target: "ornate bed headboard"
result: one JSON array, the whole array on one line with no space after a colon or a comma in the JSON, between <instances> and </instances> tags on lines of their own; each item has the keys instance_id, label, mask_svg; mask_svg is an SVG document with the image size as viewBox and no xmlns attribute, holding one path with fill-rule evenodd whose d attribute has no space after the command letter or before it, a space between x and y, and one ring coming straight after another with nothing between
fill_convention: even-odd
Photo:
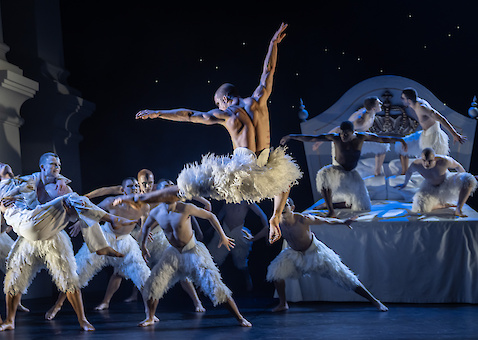
<instances>
[{"instance_id":1,"label":"ornate bed headboard","mask_svg":"<svg viewBox=\"0 0 478 340\"><path fill-rule=\"evenodd\" d=\"M387 75L370 78L359 83L350 89L335 103L329 109L306 121L301 124L301 133L306 134L316 134L327 133L343 121L348 119L351 114L363 106L364 98L371 96L378 96L384 103L384 111L378 114L371 130L376 134L402 136L411 133L420 128L415 120L416 116L413 110L403 107L400 97L403 89L410 86L417 90L419 97L423 98L448 119L451 124L462 134L468 137L468 142L461 144L452 142L453 140L450 135L450 155L458 161L468 170L470 165L474 138L477 121L457 112L447 106L425 87L413 80L398 76ZM319 200L320 196L316 189L315 175L320 168L332 162L330 143L323 143L316 152L312 150L312 143L304 143L311 184L315 200ZM399 158L393 147L386 157L386 162Z\"/></svg>"}]
</instances>

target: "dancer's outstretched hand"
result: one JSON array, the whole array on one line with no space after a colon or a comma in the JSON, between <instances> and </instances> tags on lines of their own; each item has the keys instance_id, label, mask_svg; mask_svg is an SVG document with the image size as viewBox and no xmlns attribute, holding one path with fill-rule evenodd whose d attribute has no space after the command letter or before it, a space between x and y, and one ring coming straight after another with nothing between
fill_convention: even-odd
<instances>
[{"instance_id":1,"label":"dancer's outstretched hand","mask_svg":"<svg viewBox=\"0 0 478 340\"><path fill-rule=\"evenodd\" d=\"M282 145L284 145L290 140L290 136L288 135L287 135L283 137L282 137L280 141L281 146Z\"/></svg>"},{"instance_id":2,"label":"dancer's outstretched hand","mask_svg":"<svg viewBox=\"0 0 478 340\"><path fill-rule=\"evenodd\" d=\"M229 251L235 247L235 243L234 239L230 238L226 236L222 237L218 245L218 248L220 248L223 244L228 250Z\"/></svg>"},{"instance_id":3,"label":"dancer's outstretched hand","mask_svg":"<svg viewBox=\"0 0 478 340\"><path fill-rule=\"evenodd\" d=\"M275 33L271 40L272 43L277 42L275 43L280 43L284 38L287 35L284 32L288 25L289 24L281 23L281 25L277 31Z\"/></svg>"},{"instance_id":4,"label":"dancer's outstretched hand","mask_svg":"<svg viewBox=\"0 0 478 340\"><path fill-rule=\"evenodd\" d=\"M71 237L76 237L80 232L82 228L82 222L83 221L79 220L77 221L69 227L70 231L69 233Z\"/></svg>"},{"instance_id":5,"label":"dancer's outstretched hand","mask_svg":"<svg viewBox=\"0 0 478 340\"><path fill-rule=\"evenodd\" d=\"M406 184L404 183L396 185L393 187L396 188L400 190L404 189L406 186Z\"/></svg>"},{"instance_id":6,"label":"dancer's outstretched hand","mask_svg":"<svg viewBox=\"0 0 478 340\"><path fill-rule=\"evenodd\" d=\"M455 142L459 142L461 144L465 143L467 139L467 137L458 133L456 134L458 135L453 136L454 142L455 144Z\"/></svg>"},{"instance_id":7,"label":"dancer's outstretched hand","mask_svg":"<svg viewBox=\"0 0 478 340\"><path fill-rule=\"evenodd\" d=\"M150 118L151 119L156 118L160 115L155 111L151 110L142 110L138 112L137 111L135 118L138 119L146 119Z\"/></svg>"},{"instance_id":8,"label":"dancer's outstretched hand","mask_svg":"<svg viewBox=\"0 0 478 340\"><path fill-rule=\"evenodd\" d=\"M142 244L141 248L143 259L144 257L145 262L148 262L148 260L151 256L150 253L145 244Z\"/></svg>"},{"instance_id":9,"label":"dancer's outstretched hand","mask_svg":"<svg viewBox=\"0 0 478 340\"><path fill-rule=\"evenodd\" d=\"M243 236L246 240L251 241L254 237L249 231L244 228L242 228L242 230Z\"/></svg>"}]
</instances>

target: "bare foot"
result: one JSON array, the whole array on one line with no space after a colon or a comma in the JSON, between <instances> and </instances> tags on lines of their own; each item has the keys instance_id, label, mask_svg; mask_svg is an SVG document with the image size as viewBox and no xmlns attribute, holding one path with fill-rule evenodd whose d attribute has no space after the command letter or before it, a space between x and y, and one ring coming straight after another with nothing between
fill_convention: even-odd
<instances>
[{"instance_id":1,"label":"bare foot","mask_svg":"<svg viewBox=\"0 0 478 340\"><path fill-rule=\"evenodd\" d=\"M195 312L202 313L206 312L206 310L200 302L196 307L195 305Z\"/></svg>"},{"instance_id":2,"label":"bare foot","mask_svg":"<svg viewBox=\"0 0 478 340\"><path fill-rule=\"evenodd\" d=\"M10 330L14 330L15 328L14 322L8 323L6 322L1 325L0 326L0 331Z\"/></svg>"},{"instance_id":3,"label":"bare foot","mask_svg":"<svg viewBox=\"0 0 478 340\"><path fill-rule=\"evenodd\" d=\"M272 312L278 312L285 311L289 309L289 307L287 303L287 302L284 304L281 303L274 308L273 307Z\"/></svg>"},{"instance_id":4,"label":"bare foot","mask_svg":"<svg viewBox=\"0 0 478 340\"><path fill-rule=\"evenodd\" d=\"M79 320L79 322L80 326L83 331L93 331L96 329L88 322L89 321L85 319L83 320Z\"/></svg>"},{"instance_id":5,"label":"bare foot","mask_svg":"<svg viewBox=\"0 0 478 340\"><path fill-rule=\"evenodd\" d=\"M243 317L242 317L237 321L239 321L239 325L242 327L252 327L252 323L251 323Z\"/></svg>"},{"instance_id":6,"label":"bare foot","mask_svg":"<svg viewBox=\"0 0 478 340\"><path fill-rule=\"evenodd\" d=\"M457 207L454 212L454 215L460 217L467 217L467 215L466 215Z\"/></svg>"},{"instance_id":7,"label":"bare foot","mask_svg":"<svg viewBox=\"0 0 478 340\"><path fill-rule=\"evenodd\" d=\"M138 291L136 290L134 290L132 294L131 294L129 298L125 299L124 302L133 302L138 301Z\"/></svg>"},{"instance_id":8,"label":"bare foot","mask_svg":"<svg viewBox=\"0 0 478 340\"><path fill-rule=\"evenodd\" d=\"M30 312L30 310L24 306L20 303L19 302L17 309L18 311L25 312Z\"/></svg>"},{"instance_id":9,"label":"bare foot","mask_svg":"<svg viewBox=\"0 0 478 340\"><path fill-rule=\"evenodd\" d=\"M104 302L94 308L94 310L101 311L101 310L105 310L109 308L109 303L106 303Z\"/></svg>"},{"instance_id":10,"label":"bare foot","mask_svg":"<svg viewBox=\"0 0 478 340\"><path fill-rule=\"evenodd\" d=\"M96 250L96 254L101 255L116 257L124 257L124 254L118 252L112 248L108 246L97 251Z\"/></svg>"},{"instance_id":11,"label":"bare foot","mask_svg":"<svg viewBox=\"0 0 478 340\"><path fill-rule=\"evenodd\" d=\"M134 302L138 300L137 295L134 294L132 295L123 301L129 303L131 302Z\"/></svg>"},{"instance_id":12,"label":"bare foot","mask_svg":"<svg viewBox=\"0 0 478 340\"><path fill-rule=\"evenodd\" d=\"M49 309L45 314L45 319L48 320L53 320L57 314L61 309L61 306L57 306L55 305Z\"/></svg>"},{"instance_id":13,"label":"bare foot","mask_svg":"<svg viewBox=\"0 0 478 340\"><path fill-rule=\"evenodd\" d=\"M155 317L151 318L147 318L140 323L139 322L138 326L143 327L151 326L152 325L156 322L158 322L154 320L158 318ZM158 320L159 322L159 319Z\"/></svg>"},{"instance_id":14,"label":"bare foot","mask_svg":"<svg viewBox=\"0 0 478 340\"><path fill-rule=\"evenodd\" d=\"M327 209L327 208L324 202L323 204L321 204L313 208L313 210L323 210Z\"/></svg>"},{"instance_id":15,"label":"bare foot","mask_svg":"<svg viewBox=\"0 0 478 340\"><path fill-rule=\"evenodd\" d=\"M377 299L373 304L378 310L382 312L386 312L388 311L388 307L387 307L379 301Z\"/></svg>"}]
</instances>

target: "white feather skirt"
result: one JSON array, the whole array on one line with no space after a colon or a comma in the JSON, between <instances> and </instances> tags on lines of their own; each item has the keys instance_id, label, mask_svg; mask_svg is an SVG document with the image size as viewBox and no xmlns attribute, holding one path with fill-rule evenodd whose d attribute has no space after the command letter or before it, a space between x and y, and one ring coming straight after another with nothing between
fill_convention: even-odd
<instances>
[{"instance_id":1,"label":"white feather skirt","mask_svg":"<svg viewBox=\"0 0 478 340\"><path fill-rule=\"evenodd\" d=\"M218 156L211 154L203 156L201 163L187 164L178 177L177 182L181 195L187 199L197 196L210 197L217 200L224 200L229 203L239 203L243 201L258 202L266 198L271 198L289 190L303 175L293 158L285 152L285 148L279 147L272 151L268 160L264 166L257 165L257 156L251 151L245 148L235 148L233 156Z\"/></svg>"},{"instance_id":2,"label":"white feather skirt","mask_svg":"<svg viewBox=\"0 0 478 340\"><path fill-rule=\"evenodd\" d=\"M76 264L73 252L71 241L65 231L61 231L56 235L48 240L30 241L22 237L17 238L13 246L7 259L7 270L4 283L4 290L5 294L15 295L19 293L25 294L37 272L44 268L47 269L59 291L64 292L75 292L79 287L79 283L78 276L76 272Z\"/></svg>"},{"instance_id":3,"label":"white feather skirt","mask_svg":"<svg viewBox=\"0 0 478 340\"><path fill-rule=\"evenodd\" d=\"M477 181L474 176L469 173L463 172L465 173L448 173L446 178L443 183L437 186L433 186L426 180L423 181L420 188L415 194L413 198L412 211L415 212L430 212L438 205L443 205L447 203L455 203L458 199L459 194L462 189L472 188L472 194L476 189L477 185Z\"/></svg>"},{"instance_id":4,"label":"white feather skirt","mask_svg":"<svg viewBox=\"0 0 478 340\"><path fill-rule=\"evenodd\" d=\"M166 237L162 228L158 226L153 232L152 237L152 241L147 242L146 246L151 256L148 261L149 268L153 268L157 264L163 253L170 245L170 244Z\"/></svg>"},{"instance_id":5,"label":"white feather skirt","mask_svg":"<svg viewBox=\"0 0 478 340\"><path fill-rule=\"evenodd\" d=\"M210 298L214 306L224 303L233 295L227 286L223 283L219 270L213 260L205 245L197 241L193 235L190 242L185 246L181 253L177 248L170 246L164 251L160 260L152 269L150 278L148 279L142 295L150 299L161 299L166 292L180 280L188 278L201 289L204 294Z\"/></svg>"},{"instance_id":6,"label":"white feather skirt","mask_svg":"<svg viewBox=\"0 0 478 340\"><path fill-rule=\"evenodd\" d=\"M339 165L329 165L320 169L317 173L316 180L317 189L320 193L323 188L330 189L332 193L332 198L333 202L344 202L353 210L357 211L370 210L371 208L371 203L368 191L363 180L360 175L356 170L346 171Z\"/></svg>"},{"instance_id":7,"label":"white feather skirt","mask_svg":"<svg viewBox=\"0 0 478 340\"><path fill-rule=\"evenodd\" d=\"M138 289L142 289L150 274L150 270L143 258L139 245L131 235L124 235L117 238L107 223L103 226L103 231L109 245L114 249L125 255L123 258L118 257L102 256L90 252L85 243L75 256L78 268L78 273L80 280L80 286L85 287L94 276L103 268L109 265L113 267L115 272L123 277L132 281Z\"/></svg>"},{"instance_id":8,"label":"white feather skirt","mask_svg":"<svg viewBox=\"0 0 478 340\"><path fill-rule=\"evenodd\" d=\"M270 282L292 278L297 279L301 277L312 273L320 275L331 280L341 287L347 290L354 290L361 284L357 277L341 260L339 256L331 249L321 242L314 236L311 246L304 252L296 251L290 248L284 249L270 264L267 271L267 280Z\"/></svg>"},{"instance_id":9,"label":"white feather skirt","mask_svg":"<svg viewBox=\"0 0 478 340\"><path fill-rule=\"evenodd\" d=\"M396 143L395 148L396 152L402 155L413 157L420 157L421 153L423 149L429 147L433 149L437 155L449 155L449 138L446 132L441 129L440 123L437 120L432 126L425 131L424 130L420 130L412 134L405 136L404 139L409 149L405 152L402 148L401 143Z\"/></svg>"}]
</instances>

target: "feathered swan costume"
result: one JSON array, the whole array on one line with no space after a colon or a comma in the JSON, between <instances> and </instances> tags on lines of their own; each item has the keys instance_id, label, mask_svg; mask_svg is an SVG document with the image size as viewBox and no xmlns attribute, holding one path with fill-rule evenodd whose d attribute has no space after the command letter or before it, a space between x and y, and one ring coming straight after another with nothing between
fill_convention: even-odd
<instances>
[{"instance_id":1,"label":"feathered swan costume","mask_svg":"<svg viewBox=\"0 0 478 340\"><path fill-rule=\"evenodd\" d=\"M180 250L170 245L163 253L159 261L153 268L150 276L145 285L143 292L143 296L149 299L161 299L166 292L180 280L188 278L194 283L199 286L202 292L212 300L214 306L224 303L233 295L229 289L223 282L218 269L205 245L197 240L193 234L190 241Z\"/></svg>"},{"instance_id":2,"label":"feathered swan costume","mask_svg":"<svg viewBox=\"0 0 478 340\"><path fill-rule=\"evenodd\" d=\"M201 163L195 163L186 165L179 175L177 181L181 195L187 199L197 196L210 197L217 200L224 200L228 203L239 203L243 201L252 202L258 202L266 198L271 198L286 191L302 177L302 173L296 163L291 156L285 153L285 148L279 147L273 150L268 158L269 149L265 149L258 158L250 149L241 147L235 149L232 156L218 156L211 154L203 156Z\"/></svg>"},{"instance_id":3,"label":"feathered swan costume","mask_svg":"<svg viewBox=\"0 0 478 340\"><path fill-rule=\"evenodd\" d=\"M73 247L70 239L64 230L69 220L69 216L66 212L64 205L66 201L77 211L81 219L89 226L98 225L98 221L106 212L92 204L86 197L81 197L76 194L72 193L57 198L44 204L38 205L32 210L25 209L16 204L5 211L5 218L7 222L19 236L11 249L7 259L4 286L4 292L13 295L20 293L24 294L38 271L44 268L48 270L60 292L75 292L79 287L79 280L76 271L77 267L73 253ZM89 232L84 234L86 241L88 234L91 241L89 247L100 249L105 246L99 241L99 236L106 242L100 229L98 228L99 234ZM92 230L95 228L84 228L84 230Z\"/></svg>"},{"instance_id":4,"label":"feathered swan costume","mask_svg":"<svg viewBox=\"0 0 478 340\"><path fill-rule=\"evenodd\" d=\"M348 290L354 290L361 284L357 277L341 260L339 256L335 252L320 241L314 235L310 247L304 252L294 250L290 247L283 250L279 254L271 263L268 267L267 274L267 280L270 282L292 278L299 278L304 275L312 273L316 273L333 281L339 286Z\"/></svg>"},{"instance_id":5,"label":"feathered swan costume","mask_svg":"<svg viewBox=\"0 0 478 340\"><path fill-rule=\"evenodd\" d=\"M402 139L407 143L408 148L406 152L403 149L401 143L396 143L395 148L396 152L402 155L412 157L419 157L423 149L429 147L435 151L435 154L444 155L449 155L449 138L446 132L441 129L440 123L437 120L432 126L425 131L421 130L406 136Z\"/></svg>"},{"instance_id":6,"label":"feathered swan costume","mask_svg":"<svg viewBox=\"0 0 478 340\"><path fill-rule=\"evenodd\" d=\"M4 282L4 294L16 295L20 293L25 294L33 279L37 273L43 268L47 269L59 291L64 292L75 292L79 287L78 276L76 272L76 264L70 239L64 230L62 230L48 240L31 241L21 236L15 241L7 259L6 269L7 269Z\"/></svg>"},{"instance_id":7,"label":"feathered swan costume","mask_svg":"<svg viewBox=\"0 0 478 340\"><path fill-rule=\"evenodd\" d=\"M345 202L347 206L356 211L371 209L371 204L369 194L364 182L359 173L355 170L348 171L344 170L342 166L338 165L329 165L320 169L317 173L316 180L317 190L321 193L322 188L331 190L333 202Z\"/></svg>"},{"instance_id":8,"label":"feathered swan costume","mask_svg":"<svg viewBox=\"0 0 478 340\"><path fill-rule=\"evenodd\" d=\"M477 185L477 181L474 176L469 173L464 172L462 173L448 173L443 183L437 186L433 186L426 180L423 181L420 188L415 194L413 198L412 211L415 212L431 212L435 206L457 201L460 191L464 189L472 188L472 194L476 189Z\"/></svg>"},{"instance_id":9,"label":"feathered swan costume","mask_svg":"<svg viewBox=\"0 0 478 340\"><path fill-rule=\"evenodd\" d=\"M143 258L139 245L133 237L129 234L120 236L116 236L112 230L108 222L102 225L103 232L110 246L126 256L120 257L101 256L90 252L85 244L81 247L75 257L77 263L80 286L82 288L88 285L88 282L103 268L110 265L114 268L114 272L133 282L138 289L142 288L150 274L150 270Z\"/></svg>"}]
</instances>

